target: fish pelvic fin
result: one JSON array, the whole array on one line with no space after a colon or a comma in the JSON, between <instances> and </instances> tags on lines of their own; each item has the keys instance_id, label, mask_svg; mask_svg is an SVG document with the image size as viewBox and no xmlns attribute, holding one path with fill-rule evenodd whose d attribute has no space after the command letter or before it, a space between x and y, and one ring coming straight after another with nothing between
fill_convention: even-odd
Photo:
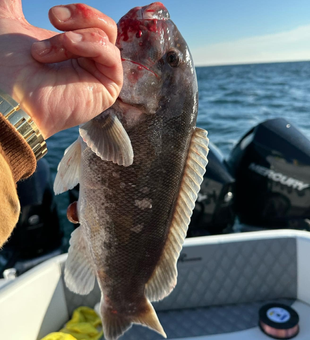
<instances>
[{"instance_id":1,"label":"fish pelvic fin","mask_svg":"<svg viewBox=\"0 0 310 340\"><path fill-rule=\"evenodd\" d=\"M66 261L65 266L64 277L66 285L71 291L77 294L84 295L88 294L93 288L95 283L95 270L92 261L91 256L88 245L84 237L82 228L80 226L72 232L70 241L70 245L68 253L68 257Z\"/></svg>"},{"instance_id":2,"label":"fish pelvic fin","mask_svg":"<svg viewBox=\"0 0 310 340\"><path fill-rule=\"evenodd\" d=\"M150 302L145 298L143 305L142 312L136 315L123 315L119 314L115 311L106 308L103 302L101 304L101 311L103 323L103 328L104 336L106 340L116 340L126 332L131 327L133 323L142 325L148 327L162 335L165 339L167 337L154 309Z\"/></svg>"},{"instance_id":3,"label":"fish pelvic fin","mask_svg":"<svg viewBox=\"0 0 310 340\"><path fill-rule=\"evenodd\" d=\"M169 295L176 285L177 281L177 261L181 251L186 235L190 220L200 188L207 165L208 145L207 131L196 127L191 139L183 176L172 219L166 243L159 261L151 277L145 287L145 293L147 298L151 301L159 301Z\"/></svg>"},{"instance_id":4,"label":"fish pelvic fin","mask_svg":"<svg viewBox=\"0 0 310 340\"><path fill-rule=\"evenodd\" d=\"M128 134L115 114L102 112L102 114L81 126L79 130L81 136L87 145L98 156L103 160L110 161L119 165L128 166L133 163L133 149Z\"/></svg>"},{"instance_id":5,"label":"fish pelvic fin","mask_svg":"<svg viewBox=\"0 0 310 340\"><path fill-rule=\"evenodd\" d=\"M79 183L80 177L80 172L81 150L81 144L79 139L78 139L66 149L63 157L59 164L57 174L54 183L54 191L56 195L64 192L68 190L72 189Z\"/></svg>"}]
</instances>

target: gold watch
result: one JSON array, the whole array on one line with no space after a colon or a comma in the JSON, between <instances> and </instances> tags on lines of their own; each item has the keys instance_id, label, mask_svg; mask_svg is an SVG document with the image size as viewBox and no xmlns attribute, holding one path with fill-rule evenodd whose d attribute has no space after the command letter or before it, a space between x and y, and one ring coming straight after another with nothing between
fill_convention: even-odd
<instances>
[{"instance_id":1,"label":"gold watch","mask_svg":"<svg viewBox=\"0 0 310 340\"><path fill-rule=\"evenodd\" d=\"M44 156L47 152L47 148L46 143L41 133L29 115L26 114L20 107L20 105L9 96L0 89L0 112L16 129L22 136L31 148L35 155L37 161Z\"/></svg>"}]
</instances>

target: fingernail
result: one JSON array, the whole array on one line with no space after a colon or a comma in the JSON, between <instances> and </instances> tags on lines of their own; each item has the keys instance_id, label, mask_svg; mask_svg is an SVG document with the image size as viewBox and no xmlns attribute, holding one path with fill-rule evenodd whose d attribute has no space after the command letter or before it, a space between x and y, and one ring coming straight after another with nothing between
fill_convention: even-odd
<instances>
[{"instance_id":1,"label":"fingernail","mask_svg":"<svg viewBox=\"0 0 310 340\"><path fill-rule=\"evenodd\" d=\"M77 33L71 32L67 32L65 33L66 35L72 42L77 43L81 42L83 37L82 35Z\"/></svg>"},{"instance_id":2,"label":"fingernail","mask_svg":"<svg viewBox=\"0 0 310 340\"><path fill-rule=\"evenodd\" d=\"M34 52L41 56L43 56L49 53L50 53L51 49L51 45L49 41L47 40L45 41L34 42L33 45L32 50L33 48Z\"/></svg>"},{"instance_id":3,"label":"fingernail","mask_svg":"<svg viewBox=\"0 0 310 340\"><path fill-rule=\"evenodd\" d=\"M71 18L71 12L67 7L61 6L57 6L51 9L53 14L59 21L63 21L64 22Z\"/></svg>"}]
</instances>

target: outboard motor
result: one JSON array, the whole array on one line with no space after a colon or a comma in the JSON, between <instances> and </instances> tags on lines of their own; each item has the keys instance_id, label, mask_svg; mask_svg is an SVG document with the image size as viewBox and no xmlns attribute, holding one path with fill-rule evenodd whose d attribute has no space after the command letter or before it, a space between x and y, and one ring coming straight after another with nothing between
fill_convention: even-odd
<instances>
[{"instance_id":1,"label":"outboard motor","mask_svg":"<svg viewBox=\"0 0 310 340\"><path fill-rule=\"evenodd\" d=\"M236 181L236 193L235 202L237 214L241 223L267 228L289 228L310 230L309 226L310 212L310 141L295 127L284 118L276 118L264 122L251 129L238 143L233 150L227 162Z\"/></svg>"},{"instance_id":2,"label":"outboard motor","mask_svg":"<svg viewBox=\"0 0 310 340\"><path fill-rule=\"evenodd\" d=\"M229 232L234 223L235 215L233 208L234 194L234 179L229 173L224 159L222 155L215 145L210 142L209 146L208 163L201 187L195 206L189 227L187 237L191 237L214 234L220 234L224 232Z\"/></svg>"},{"instance_id":3,"label":"outboard motor","mask_svg":"<svg viewBox=\"0 0 310 340\"><path fill-rule=\"evenodd\" d=\"M0 276L4 269L12 267L19 261L29 260L46 254L53 251L62 245L62 233L60 229L58 215L54 198L54 194L51 184L51 179L49 165L45 159L41 159L37 164L37 168L34 174L29 178L18 183L17 190L21 206L21 214L18 222L9 240L0 252Z\"/></svg>"}]
</instances>

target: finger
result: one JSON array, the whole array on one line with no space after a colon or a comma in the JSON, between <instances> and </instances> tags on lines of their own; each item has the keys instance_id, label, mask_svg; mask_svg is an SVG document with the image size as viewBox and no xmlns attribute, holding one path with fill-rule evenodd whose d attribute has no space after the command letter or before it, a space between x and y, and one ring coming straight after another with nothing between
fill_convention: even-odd
<instances>
[{"instance_id":1,"label":"finger","mask_svg":"<svg viewBox=\"0 0 310 340\"><path fill-rule=\"evenodd\" d=\"M78 64L105 85L112 82L121 88L123 81L123 74L121 58L119 49L113 44L109 40L105 33L99 29L86 29L73 32L62 33L46 40L34 43L32 46L31 52L34 59L41 63L56 63L70 59L74 59L78 58Z\"/></svg>"},{"instance_id":2,"label":"finger","mask_svg":"<svg viewBox=\"0 0 310 340\"><path fill-rule=\"evenodd\" d=\"M69 4L71 5L60 6L56 6L50 9L49 14L49 18L52 24L58 29L62 31L69 31L81 29L86 28L92 28L96 27L102 29L107 35L111 43L115 44L117 33L117 28L116 24L113 19L112 19L101 12L87 5L83 4Z\"/></svg>"},{"instance_id":3,"label":"finger","mask_svg":"<svg viewBox=\"0 0 310 340\"><path fill-rule=\"evenodd\" d=\"M33 43L32 48L32 56L38 61L42 63L52 63L64 61L70 59L83 57L92 59L96 62L111 68L120 58L119 51L115 45L110 42L105 32L99 29L86 29L84 30L79 30L72 32L68 32L57 35L49 39L42 41Z\"/></svg>"}]
</instances>

